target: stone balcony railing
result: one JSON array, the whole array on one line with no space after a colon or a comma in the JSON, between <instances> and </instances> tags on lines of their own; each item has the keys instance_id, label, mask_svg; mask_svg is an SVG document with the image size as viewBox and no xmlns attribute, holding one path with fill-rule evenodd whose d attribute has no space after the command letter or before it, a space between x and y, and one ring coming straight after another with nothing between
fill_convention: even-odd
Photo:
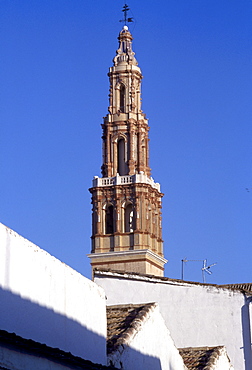
<instances>
[{"instance_id":1,"label":"stone balcony railing","mask_svg":"<svg viewBox=\"0 0 252 370\"><path fill-rule=\"evenodd\" d=\"M142 173L138 173L140 174L122 176L118 175L114 177L100 178L97 176L94 177L93 182L93 187L104 187L114 185L119 185L135 183L143 183L151 185L152 187L156 189L160 192L160 185L159 183L155 183L153 179Z\"/></svg>"}]
</instances>

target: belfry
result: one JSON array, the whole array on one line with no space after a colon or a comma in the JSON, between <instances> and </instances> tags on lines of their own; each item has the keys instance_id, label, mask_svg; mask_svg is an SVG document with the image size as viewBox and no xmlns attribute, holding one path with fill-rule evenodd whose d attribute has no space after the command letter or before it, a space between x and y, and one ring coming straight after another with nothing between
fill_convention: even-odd
<instances>
[{"instance_id":1,"label":"belfry","mask_svg":"<svg viewBox=\"0 0 252 370\"><path fill-rule=\"evenodd\" d=\"M148 134L149 130L148 121L141 108L141 86L142 74L132 50L132 36L125 24L119 35L119 47L113 60L113 64L108 73L110 85L108 113L102 125L102 177L94 177L93 186L89 189L92 195L92 251L88 256L91 260L92 269L99 268L163 276L165 260L163 254L162 228L161 221L161 199L163 195L160 190L160 185L152 179L149 164L149 141Z\"/></svg>"}]
</instances>

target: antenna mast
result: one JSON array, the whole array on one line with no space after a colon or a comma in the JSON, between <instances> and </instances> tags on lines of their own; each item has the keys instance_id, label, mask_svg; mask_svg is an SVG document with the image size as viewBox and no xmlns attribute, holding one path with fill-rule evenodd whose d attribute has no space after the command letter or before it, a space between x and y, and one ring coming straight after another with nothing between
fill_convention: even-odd
<instances>
[{"instance_id":1,"label":"antenna mast","mask_svg":"<svg viewBox=\"0 0 252 370\"><path fill-rule=\"evenodd\" d=\"M210 271L210 268L218 263L214 263L212 264L207 266L207 259L206 259L204 260L203 261L203 266L201 270L202 270L202 273L203 283L206 283L205 275L204 272L208 273L210 276L212 273L212 271Z\"/></svg>"},{"instance_id":2,"label":"antenna mast","mask_svg":"<svg viewBox=\"0 0 252 370\"><path fill-rule=\"evenodd\" d=\"M181 280L184 280L184 264L187 262L203 262L203 267L201 268L202 272L202 275L203 283L206 283L205 273L208 273L210 276L212 273L212 271L210 271L210 268L218 263L210 264L212 265L207 265L207 259L203 260L187 260L186 256L185 258L181 260L182 264L182 269Z\"/></svg>"}]
</instances>

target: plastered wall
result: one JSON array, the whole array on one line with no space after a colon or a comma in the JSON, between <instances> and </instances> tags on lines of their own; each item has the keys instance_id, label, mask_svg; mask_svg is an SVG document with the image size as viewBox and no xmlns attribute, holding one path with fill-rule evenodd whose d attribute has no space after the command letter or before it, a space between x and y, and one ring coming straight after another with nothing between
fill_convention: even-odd
<instances>
[{"instance_id":1,"label":"plastered wall","mask_svg":"<svg viewBox=\"0 0 252 370\"><path fill-rule=\"evenodd\" d=\"M109 357L117 368L121 368L121 364L125 370L139 369L152 370L184 370L183 360L174 344L174 343L166 326L163 318L160 313L158 304L156 304L150 311L136 331L129 340L128 346L124 346L123 350L119 349L116 353Z\"/></svg>"},{"instance_id":2,"label":"plastered wall","mask_svg":"<svg viewBox=\"0 0 252 370\"><path fill-rule=\"evenodd\" d=\"M32 243L0 223L0 328L9 332L13 332L22 337L44 343L49 346L58 348L91 361L98 363L106 364L106 319L105 296L103 289Z\"/></svg>"},{"instance_id":3,"label":"plastered wall","mask_svg":"<svg viewBox=\"0 0 252 370\"><path fill-rule=\"evenodd\" d=\"M236 370L249 370L252 368L251 359L251 330L249 316L249 307L245 301L245 296L239 291L198 284L192 284L184 282L169 281L137 276L131 276L113 273L99 273L95 275L95 282L100 286L104 288L108 300L108 304L114 305L115 304L158 302L160 306L161 313L175 343L176 347L195 347L225 345L232 364Z\"/></svg>"}]
</instances>

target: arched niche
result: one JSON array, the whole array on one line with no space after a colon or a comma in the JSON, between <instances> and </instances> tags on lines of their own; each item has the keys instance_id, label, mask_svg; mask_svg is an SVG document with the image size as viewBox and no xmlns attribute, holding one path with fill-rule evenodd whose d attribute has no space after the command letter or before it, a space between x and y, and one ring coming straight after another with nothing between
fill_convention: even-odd
<instances>
[{"instance_id":1,"label":"arched niche","mask_svg":"<svg viewBox=\"0 0 252 370\"><path fill-rule=\"evenodd\" d=\"M126 90L124 85L122 84L120 85L119 94L119 108L121 113L125 113L126 111L126 96L125 92Z\"/></svg>"},{"instance_id":2,"label":"arched niche","mask_svg":"<svg viewBox=\"0 0 252 370\"><path fill-rule=\"evenodd\" d=\"M127 175L127 171L126 156L126 142L124 138L120 136L117 142L117 171L120 176Z\"/></svg>"},{"instance_id":3,"label":"arched niche","mask_svg":"<svg viewBox=\"0 0 252 370\"><path fill-rule=\"evenodd\" d=\"M114 208L112 204L108 204L104 209L105 213L104 228L105 226L105 234L113 234L114 232Z\"/></svg>"},{"instance_id":4,"label":"arched niche","mask_svg":"<svg viewBox=\"0 0 252 370\"><path fill-rule=\"evenodd\" d=\"M134 212L132 203L129 203L125 206L124 211L124 228L125 232L133 232L134 230L134 226L135 222L134 217Z\"/></svg>"}]
</instances>

